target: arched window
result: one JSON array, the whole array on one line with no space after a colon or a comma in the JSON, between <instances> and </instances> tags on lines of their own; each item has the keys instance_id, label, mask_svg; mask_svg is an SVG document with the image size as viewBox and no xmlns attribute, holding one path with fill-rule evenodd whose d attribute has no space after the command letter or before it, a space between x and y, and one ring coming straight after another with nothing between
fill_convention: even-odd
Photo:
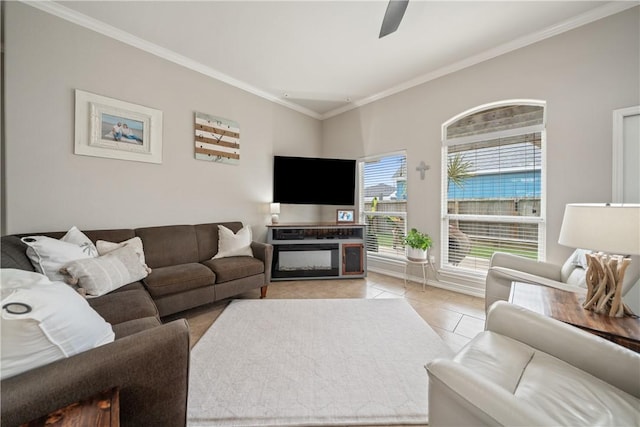
<instances>
[{"instance_id":1,"label":"arched window","mask_svg":"<svg viewBox=\"0 0 640 427\"><path fill-rule=\"evenodd\" d=\"M534 100L510 100L480 106L464 112L444 123L442 127L442 239L441 268L445 271L482 275L486 274L491 256L496 251L510 252L535 259L544 259L545 209L545 102Z\"/></svg>"}]
</instances>

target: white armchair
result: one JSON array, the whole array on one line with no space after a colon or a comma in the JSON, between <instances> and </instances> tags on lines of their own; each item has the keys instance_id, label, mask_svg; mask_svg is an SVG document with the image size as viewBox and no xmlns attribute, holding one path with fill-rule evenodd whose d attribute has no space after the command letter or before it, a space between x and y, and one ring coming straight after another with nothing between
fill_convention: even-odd
<instances>
[{"instance_id":1,"label":"white armchair","mask_svg":"<svg viewBox=\"0 0 640 427\"><path fill-rule=\"evenodd\" d=\"M485 307L486 311L497 300L508 300L511 288L511 282L516 281L538 284L574 292L586 292L585 276L586 265L580 263L580 258L585 251L577 250L566 260L563 266L547 262L542 262L507 253L499 252L493 253L486 279L485 294Z\"/></svg>"},{"instance_id":2,"label":"white armchair","mask_svg":"<svg viewBox=\"0 0 640 427\"><path fill-rule=\"evenodd\" d=\"M586 293L586 285L585 281L586 265L585 253L589 253L589 251L578 249L561 265L538 261L507 253L497 252L493 254L486 278L485 289L485 307L486 311L497 300L508 300L512 282L516 281L542 285L579 293ZM630 290L638 279L640 262L632 262L625 275L622 291L622 297Z\"/></svg>"},{"instance_id":3,"label":"white armchair","mask_svg":"<svg viewBox=\"0 0 640 427\"><path fill-rule=\"evenodd\" d=\"M500 300L489 308L485 329L451 359L437 359L426 365L429 379L429 427L448 426L494 425L503 426L594 426L640 426L640 354L572 326Z\"/></svg>"}]
</instances>

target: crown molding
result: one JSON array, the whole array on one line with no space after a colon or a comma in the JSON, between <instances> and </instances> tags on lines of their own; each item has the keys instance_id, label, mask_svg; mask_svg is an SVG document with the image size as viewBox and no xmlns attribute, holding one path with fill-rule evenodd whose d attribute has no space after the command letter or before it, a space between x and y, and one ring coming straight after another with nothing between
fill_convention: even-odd
<instances>
[{"instance_id":1,"label":"crown molding","mask_svg":"<svg viewBox=\"0 0 640 427\"><path fill-rule=\"evenodd\" d=\"M556 25L551 26L538 32L527 35L473 56L413 79L368 97L354 101L350 104L323 114L321 120L329 118L368 104L444 76L461 70L488 60L560 34L639 5L639 1L614 1L579 15Z\"/></svg>"},{"instance_id":2,"label":"crown molding","mask_svg":"<svg viewBox=\"0 0 640 427\"><path fill-rule=\"evenodd\" d=\"M172 51L145 40L98 20L73 10L51 0L19 0L23 3L60 18L124 43L166 60L225 83L270 101L317 119L321 119L321 115L304 107L288 102L244 82L236 79L198 62Z\"/></svg>"},{"instance_id":3,"label":"crown molding","mask_svg":"<svg viewBox=\"0 0 640 427\"><path fill-rule=\"evenodd\" d=\"M191 59L133 35L127 32L68 8L51 0L19 0L23 3L126 44L235 87L318 120L324 120L425 83L438 78L527 46L639 5L639 1L614 1L538 32L517 39L437 70L420 76L365 98L353 101L347 105L323 114L319 114L296 104L289 102Z\"/></svg>"}]
</instances>

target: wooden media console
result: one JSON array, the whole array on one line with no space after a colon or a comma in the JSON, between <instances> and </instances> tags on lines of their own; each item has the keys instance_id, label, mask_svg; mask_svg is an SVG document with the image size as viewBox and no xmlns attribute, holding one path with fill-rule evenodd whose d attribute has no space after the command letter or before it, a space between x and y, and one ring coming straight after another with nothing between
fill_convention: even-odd
<instances>
[{"instance_id":1,"label":"wooden media console","mask_svg":"<svg viewBox=\"0 0 640 427\"><path fill-rule=\"evenodd\" d=\"M366 277L366 257L365 244L366 226L359 224L313 223L315 224L280 224L268 225L268 233L267 242L273 245L274 249L272 267L272 281L289 280L344 278Z\"/></svg>"}]
</instances>

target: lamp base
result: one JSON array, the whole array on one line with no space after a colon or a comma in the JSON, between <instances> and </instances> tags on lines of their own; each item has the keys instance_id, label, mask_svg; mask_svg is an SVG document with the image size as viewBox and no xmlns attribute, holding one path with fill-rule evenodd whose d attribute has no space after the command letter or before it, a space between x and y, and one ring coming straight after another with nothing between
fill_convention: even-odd
<instances>
[{"instance_id":1,"label":"lamp base","mask_svg":"<svg viewBox=\"0 0 640 427\"><path fill-rule=\"evenodd\" d=\"M278 224L279 220L279 216L278 214L274 214L271 216L271 220L272 224Z\"/></svg>"},{"instance_id":2,"label":"lamp base","mask_svg":"<svg viewBox=\"0 0 640 427\"><path fill-rule=\"evenodd\" d=\"M603 314L613 317L623 317L626 315L633 316L634 314L622 300L622 287L625 271L631 262L629 258L613 255L607 255L603 253L586 254L588 266L586 274L587 295L583 307L596 313Z\"/></svg>"}]
</instances>

